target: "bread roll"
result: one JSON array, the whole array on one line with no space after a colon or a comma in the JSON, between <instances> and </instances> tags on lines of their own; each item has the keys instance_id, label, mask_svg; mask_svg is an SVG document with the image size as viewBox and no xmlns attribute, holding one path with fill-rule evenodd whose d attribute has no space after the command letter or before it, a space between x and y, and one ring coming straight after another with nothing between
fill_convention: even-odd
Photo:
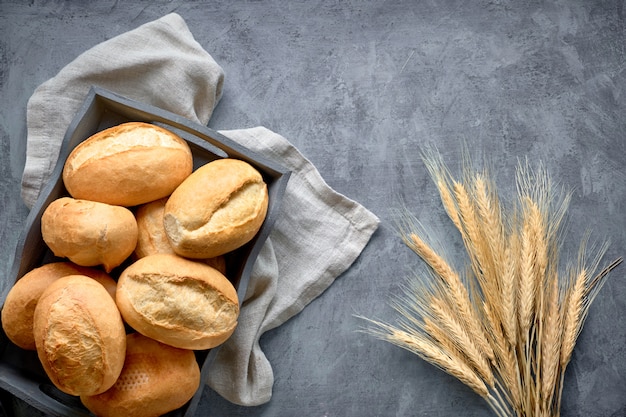
<instances>
[{"instance_id":1,"label":"bread roll","mask_svg":"<svg viewBox=\"0 0 626 417\"><path fill-rule=\"evenodd\" d=\"M8 338L20 348L28 350L35 350L36 348L33 332L33 325L34 311L38 301L45 289L55 281L63 276L79 274L91 277L103 285L112 298L115 299L116 282L107 274L101 270L78 266L69 262L54 262L31 270L15 283L7 295L1 314L2 326Z\"/></svg>"},{"instance_id":2,"label":"bread roll","mask_svg":"<svg viewBox=\"0 0 626 417\"><path fill-rule=\"evenodd\" d=\"M73 149L66 161L62 176L66 188L73 198L83 199L124 206L135 206L167 196L192 172L193 166L192 154L188 144L174 133L155 125L139 122L127 122L99 132L90 137Z\"/></svg>"},{"instance_id":3,"label":"bread roll","mask_svg":"<svg viewBox=\"0 0 626 417\"><path fill-rule=\"evenodd\" d=\"M137 240L137 225L133 213L127 208L91 201L62 197L52 202L45 210L41 218L41 227L43 240L57 257L64 257L81 266L92 266L103 265L106 272L110 272L132 254L135 248Z\"/></svg>"},{"instance_id":4,"label":"bread roll","mask_svg":"<svg viewBox=\"0 0 626 417\"><path fill-rule=\"evenodd\" d=\"M111 388L103 393L93 396L81 395L81 400L87 409L99 417L150 417L159 416L181 407L194 396L200 384L200 370L193 351L171 347L137 333L132 333L127 336L126 360L119 378Z\"/></svg>"},{"instance_id":5,"label":"bread roll","mask_svg":"<svg viewBox=\"0 0 626 417\"><path fill-rule=\"evenodd\" d=\"M168 198L163 198L142 205L137 208L135 215L138 227L138 239L134 254L136 259L158 253L175 254L172 246L166 234L164 226L164 208ZM222 274L226 275L226 261L222 255L215 257L202 260L207 264L219 270Z\"/></svg>"},{"instance_id":6,"label":"bread roll","mask_svg":"<svg viewBox=\"0 0 626 417\"><path fill-rule=\"evenodd\" d=\"M208 349L223 343L233 332L237 324L239 309L237 293L231 282L217 270L203 263L168 254L156 254L139 259L122 272L118 280L116 299L118 307L125 321L134 329L144 335L169 345L185 349Z\"/></svg>"},{"instance_id":7,"label":"bread roll","mask_svg":"<svg viewBox=\"0 0 626 417\"><path fill-rule=\"evenodd\" d=\"M123 367L126 345L125 329L122 319L114 301L102 285L90 278L82 275L70 275L58 279L44 291L35 309L33 330L38 356L47 375L57 388L70 395L93 395L106 391L115 383Z\"/></svg>"},{"instance_id":8,"label":"bread roll","mask_svg":"<svg viewBox=\"0 0 626 417\"><path fill-rule=\"evenodd\" d=\"M233 159L219 159L206 164L196 170L172 193L165 206L164 223L167 235L176 253L189 258L210 258L235 250L251 240L259 230L266 216L268 204L268 194L267 187L260 173L248 163Z\"/></svg>"}]
</instances>

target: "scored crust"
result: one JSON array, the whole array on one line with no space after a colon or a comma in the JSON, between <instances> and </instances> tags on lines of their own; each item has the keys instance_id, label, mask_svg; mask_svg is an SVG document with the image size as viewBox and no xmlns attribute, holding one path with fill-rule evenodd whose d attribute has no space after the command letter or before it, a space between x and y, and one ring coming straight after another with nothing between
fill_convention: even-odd
<instances>
[{"instance_id":1,"label":"scored crust","mask_svg":"<svg viewBox=\"0 0 626 417\"><path fill-rule=\"evenodd\" d=\"M165 205L164 222L166 233L176 253L189 258L208 258L224 254L242 246L254 237L264 222L268 207L268 195L267 186L259 172L249 164L243 161L228 158L213 161L202 166L189 176L172 194Z\"/></svg>"},{"instance_id":2,"label":"scored crust","mask_svg":"<svg viewBox=\"0 0 626 417\"><path fill-rule=\"evenodd\" d=\"M193 170L193 157L189 145L174 133L155 125L141 122L127 122L101 131L88 138L72 150L65 163L63 171L63 180L67 190L73 197L124 206L134 206L168 196Z\"/></svg>"},{"instance_id":3,"label":"scored crust","mask_svg":"<svg viewBox=\"0 0 626 417\"><path fill-rule=\"evenodd\" d=\"M71 395L91 395L104 392L114 384L123 367L126 346L125 329L121 316L114 302L104 287L93 279L82 275L69 275L56 280L43 293L35 309L33 331L38 356L46 373L55 386L62 391Z\"/></svg>"},{"instance_id":4,"label":"scored crust","mask_svg":"<svg viewBox=\"0 0 626 417\"><path fill-rule=\"evenodd\" d=\"M204 263L185 259L177 255L165 254L156 254L139 259L123 271L118 280L116 299L118 307L125 321L134 329L144 335L172 346L187 349L209 349L222 343L232 335L237 324L239 309L237 292L231 282L220 272Z\"/></svg>"}]
</instances>

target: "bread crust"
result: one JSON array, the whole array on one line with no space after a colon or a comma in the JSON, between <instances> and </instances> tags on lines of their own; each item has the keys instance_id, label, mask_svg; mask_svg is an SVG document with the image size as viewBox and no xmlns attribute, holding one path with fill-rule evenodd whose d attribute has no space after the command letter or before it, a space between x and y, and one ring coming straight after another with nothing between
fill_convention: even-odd
<instances>
[{"instance_id":1,"label":"bread crust","mask_svg":"<svg viewBox=\"0 0 626 417\"><path fill-rule=\"evenodd\" d=\"M81 275L70 275L58 279L45 290L35 308L33 331L38 356L46 373L54 385L60 390L71 395L93 395L106 391L115 383L123 367L126 346L125 329L121 316L113 300L103 286L91 278Z\"/></svg>"},{"instance_id":2,"label":"bread crust","mask_svg":"<svg viewBox=\"0 0 626 417\"><path fill-rule=\"evenodd\" d=\"M88 276L103 285L111 297L115 299L116 281L103 271L98 269L78 266L70 262L53 262L31 270L15 283L7 295L1 314L2 326L9 340L21 348L28 350L35 350L36 348L33 332L34 311L38 301L46 288L61 277L78 274Z\"/></svg>"},{"instance_id":3,"label":"bread crust","mask_svg":"<svg viewBox=\"0 0 626 417\"><path fill-rule=\"evenodd\" d=\"M208 258L224 254L237 249L252 240L264 222L268 207L268 190L262 176L256 169L246 162L229 158L212 161L195 170L172 194L165 205L164 222L166 233L175 252L179 255L195 259Z\"/></svg>"},{"instance_id":4,"label":"bread crust","mask_svg":"<svg viewBox=\"0 0 626 417\"><path fill-rule=\"evenodd\" d=\"M173 254L175 253L165 233L163 222L163 215L167 197L165 197L139 206L135 212L135 215L138 227L138 238L136 247L134 253L137 259L156 253L168 253Z\"/></svg>"},{"instance_id":5,"label":"bread crust","mask_svg":"<svg viewBox=\"0 0 626 417\"><path fill-rule=\"evenodd\" d=\"M181 407L192 398L200 384L200 370L193 351L172 347L149 338L137 333L132 333L127 336L126 357L124 367L116 383L108 390L103 393L93 396L81 396L82 403L94 414L103 417L146 417L159 416Z\"/></svg>"},{"instance_id":6,"label":"bread crust","mask_svg":"<svg viewBox=\"0 0 626 417\"><path fill-rule=\"evenodd\" d=\"M78 265L91 267L102 264L106 272L110 272L130 256L134 250L137 242L137 225L133 213L127 208L103 203L77 199L69 197L62 197L49 204L41 218L41 225L42 237L44 241L56 256L67 258Z\"/></svg>"},{"instance_id":7,"label":"bread crust","mask_svg":"<svg viewBox=\"0 0 626 417\"><path fill-rule=\"evenodd\" d=\"M172 132L158 126L142 122L128 122L101 131L88 138L72 150L65 163L62 176L66 188L73 198L92 200L114 205L134 206L168 196L193 170L193 159L191 150L187 142Z\"/></svg>"},{"instance_id":8,"label":"bread crust","mask_svg":"<svg viewBox=\"0 0 626 417\"><path fill-rule=\"evenodd\" d=\"M138 260L124 270L118 280L116 299L117 305L125 321L139 333L174 347L199 350L212 348L222 343L230 337L236 328L239 312L238 295L232 283L220 272L204 263L183 258L177 255L165 254L154 254Z\"/></svg>"},{"instance_id":9,"label":"bread crust","mask_svg":"<svg viewBox=\"0 0 626 417\"><path fill-rule=\"evenodd\" d=\"M137 207L135 213L138 229L138 239L134 254L136 260L156 253L176 254L167 236L164 225L164 210L168 197L150 202ZM227 275L226 261L223 255L201 260L218 270L223 274Z\"/></svg>"}]
</instances>

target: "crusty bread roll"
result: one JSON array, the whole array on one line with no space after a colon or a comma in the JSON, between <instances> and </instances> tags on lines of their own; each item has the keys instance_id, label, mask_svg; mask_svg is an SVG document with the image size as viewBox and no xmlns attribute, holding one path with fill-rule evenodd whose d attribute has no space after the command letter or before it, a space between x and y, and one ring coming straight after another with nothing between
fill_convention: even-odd
<instances>
[{"instance_id":1,"label":"crusty bread roll","mask_svg":"<svg viewBox=\"0 0 626 417\"><path fill-rule=\"evenodd\" d=\"M268 194L267 187L260 173L247 162L228 158L215 160L204 165L191 174L172 194L165 205L164 222L166 233L176 253L189 258L208 258L224 254L242 246L253 238L260 228L266 216L268 205Z\"/></svg>"},{"instance_id":2,"label":"crusty bread roll","mask_svg":"<svg viewBox=\"0 0 626 417\"><path fill-rule=\"evenodd\" d=\"M102 202L115 205L134 206L167 196L192 172L193 166L192 154L187 142L172 132L158 126L141 122L127 122L96 133L73 149L66 161L63 172L63 181L68 192L75 198Z\"/></svg>"},{"instance_id":3,"label":"crusty bread roll","mask_svg":"<svg viewBox=\"0 0 626 417\"><path fill-rule=\"evenodd\" d=\"M176 254L166 234L164 226L164 208L167 201L167 197L138 206L135 215L138 227L138 238L136 247L134 253L136 259L157 253ZM219 270L222 274L226 275L226 260L222 255L202 260L207 264Z\"/></svg>"},{"instance_id":4,"label":"crusty bread roll","mask_svg":"<svg viewBox=\"0 0 626 417\"><path fill-rule=\"evenodd\" d=\"M35 307L44 290L55 281L64 276L79 274L91 277L103 285L112 298L115 299L116 281L103 271L96 269L78 266L70 262L53 262L34 269L28 272L15 283L7 295L1 314L2 326L9 340L21 348L28 350L35 350L36 348L33 332L33 322Z\"/></svg>"},{"instance_id":5,"label":"crusty bread roll","mask_svg":"<svg viewBox=\"0 0 626 417\"><path fill-rule=\"evenodd\" d=\"M192 398L200 384L200 370L193 351L169 346L144 336L138 333L132 333L127 336L125 364L117 381L111 388L103 393L93 396L81 395L81 400L87 409L99 417L150 417L159 416L181 407Z\"/></svg>"},{"instance_id":6,"label":"crusty bread roll","mask_svg":"<svg viewBox=\"0 0 626 417\"><path fill-rule=\"evenodd\" d=\"M116 296L117 305L126 323L142 334L166 344L185 349L209 349L222 343L230 337L236 327L239 313L238 296L232 283L220 272L204 263L183 258L177 255L163 254L156 254L139 259L123 271L118 280Z\"/></svg>"},{"instance_id":7,"label":"crusty bread roll","mask_svg":"<svg viewBox=\"0 0 626 417\"><path fill-rule=\"evenodd\" d=\"M35 309L33 330L38 356L46 373L54 385L62 391L71 395L93 395L106 391L115 383L123 367L126 345L125 329L123 321L114 301L103 286L91 278L81 275L70 275L57 279L43 292Z\"/></svg>"},{"instance_id":8,"label":"crusty bread roll","mask_svg":"<svg viewBox=\"0 0 626 417\"><path fill-rule=\"evenodd\" d=\"M132 254L135 248L137 240L137 225L133 213L125 207L67 197L62 197L49 204L41 218L42 239L57 257L64 257L81 266L92 266L103 265L106 272L110 272Z\"/></svg>"}]
</instances>

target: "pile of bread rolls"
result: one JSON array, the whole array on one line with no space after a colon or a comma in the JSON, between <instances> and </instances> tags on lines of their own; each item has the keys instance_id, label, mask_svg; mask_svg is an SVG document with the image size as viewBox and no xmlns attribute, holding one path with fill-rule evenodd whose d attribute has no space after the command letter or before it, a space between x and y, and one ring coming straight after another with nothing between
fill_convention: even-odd
<instances>
[{"instance_id":1,"label":"pile of bread rolls","mask_svg":"<svg viewBox=\"0 0 626 417\"><path fill-rule=\"evenodd\" d=\"M80 398L85 407L98 416L157 416L181 407L194 395L200 384L200 370L193 351L214 348L229 338L237 325L239 306L237 292L227 275L224 256L251 241L265 220L268 204L268 191L262 175L248 163L231 158L217 159L194 169L192 152L187 142L169 130L144 122L128 122L96 133L74 148L64 163L63 180L68 195L53 201L45 210L41 219L42 238L56 257L64 259L41 266L29 272L16 282L9 292L2 310L2 326L8 338L20 348L36 351L46 373L54 385L62 391Z\"/></svg>"}]
</instances>

